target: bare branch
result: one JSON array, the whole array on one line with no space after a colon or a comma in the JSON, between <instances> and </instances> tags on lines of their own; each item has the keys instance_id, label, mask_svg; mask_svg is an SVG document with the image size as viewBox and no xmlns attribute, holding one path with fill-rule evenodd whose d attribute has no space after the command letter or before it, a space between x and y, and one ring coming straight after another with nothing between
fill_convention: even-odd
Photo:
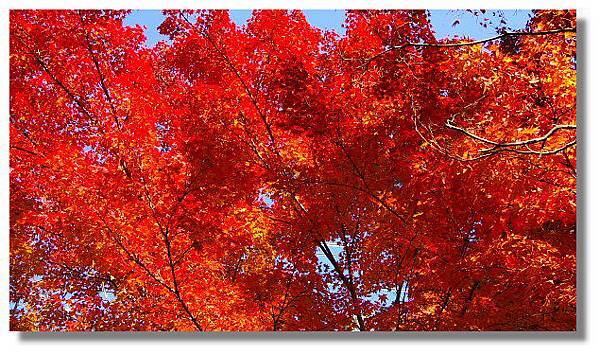
<instances>
[{"instance_id":1,"label":"bare branch","mask_svg":"<svg viewBox=\"0 0 600 355\"><path fill-rule=\"evenodd\" d=\"M494 146L492 147L481 150L482 153L486 153L495 151L503 147L512 147L521 146L544 142L550 138L555 132L562 130L575 130L577 125L556 125L545 134L539 137L526 140L510 142L498 142L477 135L464 128L454 125L450 120L446 122L446 127L464 134L473 139ZM510 149L503 149L506 151L510 151L521 152Z\"/></svg>"}]
</instances>

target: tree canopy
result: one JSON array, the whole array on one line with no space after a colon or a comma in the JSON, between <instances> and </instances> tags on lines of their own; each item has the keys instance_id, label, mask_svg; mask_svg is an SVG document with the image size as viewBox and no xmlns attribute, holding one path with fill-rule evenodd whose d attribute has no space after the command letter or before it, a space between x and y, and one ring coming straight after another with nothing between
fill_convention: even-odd
<instances>
[{"instance_id":1,"label":"tree canopy","mask_svg":"<svg viewBox=\"0 0 600 355\"><path fill-rule=\"evenodd\" d=\"M142 28L124 26L125 11L67 11L23 10L10 12L10 264L11 330L178 330L182 331L355 330L574 330L576 326L576 23L575 11L535 11L524 30L499 29L498 37L475 41L468 38L437 39L425 10L347 11L344 36L309 25L302 11L255 11L245 27L234 24L227 11L167 11L159 30L171 39L146 48Z\"/></svg>"}]
</instances>

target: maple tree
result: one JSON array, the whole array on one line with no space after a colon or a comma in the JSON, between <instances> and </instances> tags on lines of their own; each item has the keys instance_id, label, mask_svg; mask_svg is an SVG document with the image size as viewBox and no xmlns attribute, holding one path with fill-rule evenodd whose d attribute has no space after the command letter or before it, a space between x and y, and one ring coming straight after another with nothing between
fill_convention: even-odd
<instances>
[{"instance_id":1,"label":"maple tree","mask_svg":"<svg viewBox=\"0 0 600 355\"><path fill-rule=\"evenodd\" d=\"M575 11L534 11L524 31L499 28L499 35L485 40L436 39L426 10L347 11L344 36L310 26L301 11L255 11L245 27L234 24L227 11L167 11L159 30L171 39L146 48L143 28L124 26L125 11L60 11L28 10L10 12L10 263L11 330L573 330L576 326L576 21Z\"/></svg>"}]
</instances>

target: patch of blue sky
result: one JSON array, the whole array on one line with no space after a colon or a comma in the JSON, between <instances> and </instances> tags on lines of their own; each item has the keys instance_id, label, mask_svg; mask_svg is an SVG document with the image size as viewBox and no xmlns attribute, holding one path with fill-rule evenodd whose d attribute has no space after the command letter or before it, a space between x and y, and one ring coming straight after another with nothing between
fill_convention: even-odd
<instances>
[{"instance_id":1,"label":"patch of blue sky","mask_svg":"<svg viewBox=\"0 0 600 355\"><path fill-rule=\"evenodd\" d=\"M409 293L409 283L405 280L400 287L400 289L388 288L383 287L380 289L362 297L363 300L378 304L382 307L390 307L397 298L400 303L410 302ZM321 250L317 247L316 252L318 263L318 271L323 277L334 268L329 260ZM337 263L343 263L343 246L329 241L327 244ZM340 284L330 283L328 285L328 291L332 293L336 293L340 292L341 286ZM354 278L358 280L360 277L360 273L356 270L353 274ZM400 292L400 296L398 297L398 292Z\"/></svg>"},{"instance_id":2,"label":"patch of blue sky","mask_svg":"<svg viewBox=\"0 0 600 355\"><path fill-rule=\"evenodd\" d=\"M134 10L124 19L124 24L128 26L133 26L140 25L145 27L146 45L151 47L160 41L165 41L169 38L159 33L157 28L164 21L164 16L160 10Z\"/></svg>"},{"instance_id":3,"label":"patch of blue sky","mask_svg":"<svg viewBox=\"0 0 600 355\"><path fill-rule=\"evenodd\" d=\"M332 30L341 35L345 34L345 29L342 25L345 20L345 10L303 10L304 13L308 22L312 25L323 30ZM232 19L237 25L241 26L245 25L252 15L252 10L231 10L230 15Z\"/></svg>"},{"instance_id":4,"label":"patch of blue sky","mask_svg":"<svg viewBox=\"0 0 600 355\"><path fill-rule=\"evenodd\" d=\"M20 312L25 310L27 306L27 303L22 299L17 300L19 301L11 301L9 302L9 306L10 310L14 310Z\"/></svg>"},{"instance_id":5,"label":"patch of blue sky","mask_svg":"<svg viewBox=\"0 0 600 355\"><path fill-rule=\"evenodd\" d=\"M112 302L117 299L117 297L115 293L113 291L109 290L101 290L98 294L101 299L106 302Z\"/></svg>"},{"instance_id":6,"label":"patch of blue sky","mask_svg":"<svg viewBox=\"0 0 600 355\"><path fill-rule=\"evenodd\" d=\"M36 283L42 280L43 279L43 275L33 275L30 279L31 282Z\"/></svg>"},{"instance_id":7,"label":"patch of blue sky","mask_svg":"<svg viewBox=\"0 0 600 355\"><path fill-rule=\"evenodd\" d=\"M430 10L430 20L436 35L438 39L458 37L468 37L474 39L481 39L495 35L495 27L499 26L501 20L499 16L485 15L476 16L464 10ZM167 41L169 38L159 33L157 27L162 23L164 16L160 10L134 10L125 19L124 23L129 26L141 25L145 27L146 45L151 47L160 41ZM324 30L332 30L342 36L346 33L343 25L345 18L345 10L304 10L308 22L314 26ZM506 26L514 30L519 30L524 28L533 13L528 10L501 10L506 21ZM245 25L251 16L252 10L230 10L232 20L239 26ZM489 24L487 28L480 25L480 21L485 18L489 18Z\"/></svg>"},{"instance_id":8,"label":"patch of blue sky","mask_svg":"<svg viewBox=\"0 0 600 355\"><path fill-rule=\"evenodd\" d=\"M485 15L476 16L464 10L430 10L430 19L437 39L459 37L468 37L477 40L491 37L497 34L495 28L501 24L501 17L491 15L492 10L487 11ZM498 10L497 13L502 13L506 22L506 26L510 29L515 30L523 30L533 13L529 10ZM486 28L479 23L487 17L489 20L489 24Z\"/></svg>"},{"instance_id":9,"label":"patch of blue sky","mask_svg":"<svg viewBox=\"0 0 600 355\"><path fill-rule=\"evenodd\" d=\"M258 202L260 207L268 208L272 208L275 203L275 200L271 197L273 197L271 193L268 192L263 189L260 189L258 194L257 201Z\"/></svg>"},{"instance_id":10,"label":"patch of blue sky","mask_svg":"<svg viewBox=\"0 0 600 355\"><path fill-rule=\"evenodd\" d=\"M319 273L323 276L330 271L335 270L331 262L318 246L316 252ZM343 258L345 258L344 247L338 243L334 242L328 242L326 243L332 254L337 264L345 265ZM337 286L331 284L329 285L330 291L337 290ZM360 276L358 272L354 271L353 275L356 279ZM344 270L346 275L348 273Z\"/></svg>"},{"instance_id":11,"label":"patch of blue sky","mask_svg":"<svg viewBox=\"0 0 600 355\"><path fill-rule=\"evenodd\" d=\"M404 303L410 301L409 294L409 284L407 281L403 281L403 282L399 289L383 288L370 294L370 295L364 298L374 303L380 303L382 307L391 307L398 297L398 303ZM401 294L398 296L398 292Z\"/></svg>"},{"instance_id":12,"label":"patch of blue sky","mask_svg":"<svg viewBox=\"0 0 600 355\"><path fill-rule=\"evenodd\" d=\"M325 276L329 271L333 270L333 266L325 254L321 250L319 247L316 247L315 252L317 259L317 270L321 276ZM328 242L327 241L327 245L336 261L337 262L342 261L344 247L336 243ZM337 291L337 286L332 284L328 285L330 293Z\"/></svg>"}]
</instances>

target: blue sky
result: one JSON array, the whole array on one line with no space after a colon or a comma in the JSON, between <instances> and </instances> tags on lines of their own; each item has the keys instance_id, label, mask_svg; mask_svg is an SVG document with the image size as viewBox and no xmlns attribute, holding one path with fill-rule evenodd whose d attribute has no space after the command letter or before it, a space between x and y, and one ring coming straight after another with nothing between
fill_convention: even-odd
<instances>
[{"instance_id":1,"label":"blue sky","mask_svg":"<svg viewBox=\"0 0 600 355\"><path fill-rule=\"evenodd\" d=\"M479 19L463 10L431 10L431 21L438 38L444 38L458 36L467 36L474 39L479 39L495 35L493 26L484 29L478 22L485 17L490 18L492 24L499 24L500 19L490 16L490 11ZM142 25L146 27L147 46L152 46L161 40L166 40L166 37L159 34L156 28L163 21L163 16L160 10L134 10L125 20L126 25ZM333 30L342 36L344 32L342 25L345 18L345 10L304 10L307 20L313 25L322 29ZM505 15L509 27L515 30L523 29L531 14L530 10L501 10ZM230 10L232 18L238 25L244 25L251 15L251 10ZM456 20L460 20L458 24L451 26Z\"/></svg>"}]
</instances>

